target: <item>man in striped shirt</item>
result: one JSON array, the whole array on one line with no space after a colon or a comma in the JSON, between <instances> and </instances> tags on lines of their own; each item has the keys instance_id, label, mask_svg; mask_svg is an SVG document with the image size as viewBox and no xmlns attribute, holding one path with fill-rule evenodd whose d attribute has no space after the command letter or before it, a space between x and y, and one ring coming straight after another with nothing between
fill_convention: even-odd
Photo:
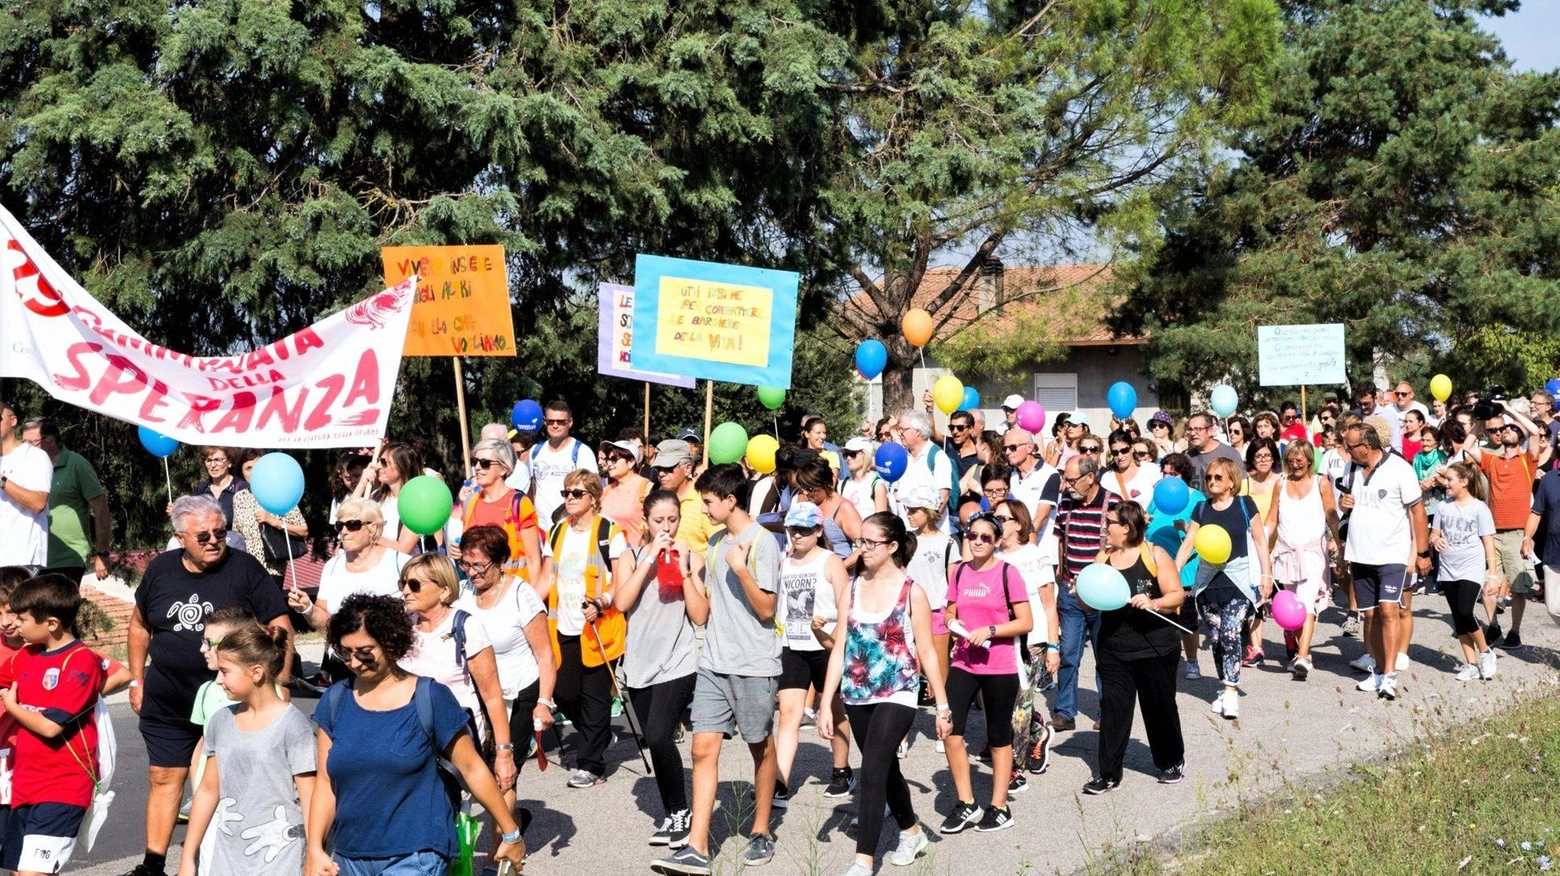
<instances>
[{"instance_id":1,"label":"man in striped shirt","mask_svg":"<svg viewBox=\"0 0 1560 876\"><path fill-rule=\"evenodd\" d=\"M1058 593L1061 659L1052 725L1058 730L1074 730L1077 707L1078 668L1081 662L1085 640L1097 641L1099 618L1098 612L1086 611L1077 598L1074 584L1077 574L1096 558L1102 547L1106 514L1122 500L1101 486L1098 460L1094 456L1080 455L1068 460L1061 481L1064 495L1057 514L1056 529L1061 548L1060 580L1067 584Z\"/></svg>"}]
</instances>

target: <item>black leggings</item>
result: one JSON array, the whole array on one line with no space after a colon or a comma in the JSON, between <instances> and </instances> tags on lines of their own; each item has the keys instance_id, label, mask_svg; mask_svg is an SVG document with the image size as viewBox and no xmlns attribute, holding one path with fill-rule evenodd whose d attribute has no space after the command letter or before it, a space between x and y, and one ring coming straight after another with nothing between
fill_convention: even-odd
<instances>
[{"instance_id":1,"label":"black leggings","mask_svg":"<svg viewBox=\"0 0 1560 876\"><path fill-rule=\"evenodd\" d=\"M1479 604L1482 594L1482 586L1478 583L1461 580L1441 582L1441 590L1447 598L1454 634L1458 636L1471 634L1479 630L1479 624L1474 615L1474 609Z\"/></svg>"},{"instance_id":2,"label":"black leggings","mask_svg":"<svg viewBox=\"0 0 1560 876\"><path fill-rule=\"evenodd\" d=\"M1097 649L1098 669L1101 680L1101 717L1098 743L1099 777L1120 782L1123 762L1133 723L1134 700L1140 705L1152 758L1157 768L1165 770L1183 763L1185 751L1176 698L1176 671L1180 658L1180 648L1173 648L1168 654L1137 659L1121 659L1104 646Z\"/></svg>"},{"instance_id":3,"label":"black leggings","mask_svg":"<svg viewBox=\"0 0 1560 876\"><path fill-rule=\"evenodd\" d=\"M946 691L952 714L951 736L964 737L968 714L977 694L981 694L986 722L986 739L991 747L996 748L1013 745L1012 717L1019 691L1018 677L1016 673L991 675L975 674L956 666L951 668L946 684Z\"/></svg>"},{"instance_id":4,"label":"black leggings","mask_svg":"<svg viewBox=\"0 0 1560 876\"><path fill-rule=\"evenodd\" d=\"M856 853L862 855L875 856L881 833L884 803L888 805L900 830L908 830L917 823L908 786L900 769L897 747L908 732L917 714L914 707L893 703L878 703L869 705L845 705L845 711L850 723L852 735L861 753L861 763L858 781L859 796Z\"/></svg>"},{"instance_id":5,"label":"black leggings","mask_svg":"<svg viewBox=\"0 0 1560 876\"><path fill-rule=\"evenodd\" d=\"M647 745L659 794L666 814L689 809L683 762L675 741L676 730L691 700L697 673L690 674L642 688L629 689L627 698L638 720Z\"/></svg>"},{"instance_id":6,"label":"black leggings","mask_svg":"<svg viewBox=\"0 0 1560 876\"><path fill-rule=\"evenodd\" d=\"M586 770L599 776L605 774L605 754L610 737L610 705L612 693L612 679L607 666L585 667L582 662L580 637L558 634L560 658L555 695L560 711L571 720L580 736L580 747L576 761L578 769Z\"/></svg>"},{"instance_id":7,"label":"black leggings","mask_svg":"<svg viewBox=\"0 0 1560 876\"><path fill-rule=\"evenodd\" d=\"M514 757L517 773L522 769L525 762L530 740L535 739L534 718L533 713L539 699L539 680L520 690L511 704L509 719L511 742L514 746Z\"/></svg>"}]
</instances>

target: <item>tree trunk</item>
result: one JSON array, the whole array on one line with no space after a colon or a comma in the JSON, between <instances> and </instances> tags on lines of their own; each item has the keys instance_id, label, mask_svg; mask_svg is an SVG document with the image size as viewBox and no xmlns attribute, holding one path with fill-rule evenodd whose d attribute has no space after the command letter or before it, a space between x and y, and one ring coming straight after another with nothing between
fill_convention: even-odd
<instances>
[{"instance_id":1,"label":"tree trunk","mask_svg":"<svg viewBox=\"0 0 1560 876\"><path fill-rule=\"evenodd\" d=\"M884 342L889 354L888 363L883 373L883 410L885 416L892 416L907 408L920 408L913 394L913 371L921 362L921 352L913 347L900 335L895 335Z\"/></svg>"}]
</instances>

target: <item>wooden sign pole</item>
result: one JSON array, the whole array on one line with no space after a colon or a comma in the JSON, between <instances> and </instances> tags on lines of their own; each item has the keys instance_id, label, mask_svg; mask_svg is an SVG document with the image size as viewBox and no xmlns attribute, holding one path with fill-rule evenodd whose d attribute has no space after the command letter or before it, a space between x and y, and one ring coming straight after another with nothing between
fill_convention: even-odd
<instances>
[{"instance_id":1,"label":"wooden sign pole","mask_svg":"<svg viewBox=\"0 0 1560 876\"><path fill-rule=\"evenodd\" d=\"M1303 384L1300 389L1301 422L1309 432L1309 423L1307 407L1306 392L1306 388Z\"/></svg>"},{"instance_id":2,"label":"wooden sign pole","mask_svg":"<svg viewBox=\"0 0 1560 876\"><path fill-rule=\"evenodd\" d=\"M462 469L468 479L472 475L470 459L471 454L468 419L464 388L463 368L459 357L452 358L454 366L459 423L462 445Z\"/></svg>"},{"instance_id":3,"label":"wooden sign pole","mask_svg":"<svg viewBox=\"0 0 1560 876\"><path fill-rule=\"evenodd\" d=\"M644 428L643 437L647 445L650 440L650 415L651 385L647 380L644 384Z\"/></svg>"},{"instance_id":4,"label":"wooden sign pole","mask_svg":"<svg viewBox=\"0 0 1560 876\"><path fill-rule=\"evenodd\" d=\"M709 463L709 447L712 428L713 402L713 380L707 380L707 387L705 403L705 418L701 468L707 468Z\"/></svg>"}]
</instances>

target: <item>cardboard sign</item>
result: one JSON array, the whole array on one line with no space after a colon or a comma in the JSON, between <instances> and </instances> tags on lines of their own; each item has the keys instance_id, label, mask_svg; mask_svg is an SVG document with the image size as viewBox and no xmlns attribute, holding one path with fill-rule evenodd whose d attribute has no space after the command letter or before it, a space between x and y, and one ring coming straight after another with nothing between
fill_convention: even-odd
<instances>
[{"instance_id":1,"label":"cardboard sign","mask_svg":"<svg viewBox=\"0 0 1560 876\"><path fill-rule=\"evenodd\" d=\"M1261 386L1292 386L1346 384L1344 324L1258 326L1259 382Z\"/></svg>"},{"instance_id":2,"label":"cardboard sign","mask_svg":"<svg viewBox=\"0 0 1560 876\"><path fill-rule=\"evenodd\" d=\"M394 285L413 275L420 277L405 341L404 356L516 356L513 322L503 246L497 245L467 246L387 247L382 250L382 261L387 285Z\"/></svg>"},{"instance_id":3,"label":"cardboard sign","mask_svg":"<svg viewBox=\"0 0 1560 876\"><path fill-rule=\"evenodd\" d=\"M636 370L631 365L633 330L634 287L617 284L601 283L598 291L600 312L598 346L598 374L689 388L695 385L695 379L656 372Z\"/></svg>"},{"instance_id":4,"label":"cardboard sign","mask_svg":"<svg viewBox=\"0 0 1560 876\"><path fill-rule=\"evenodd\" d=\"M636 341L629 357L633 368L741 384L790 388L799 275L789 272L670 258L640 254L636 260L633 330Z\"/></svg>"}]
</instances>

